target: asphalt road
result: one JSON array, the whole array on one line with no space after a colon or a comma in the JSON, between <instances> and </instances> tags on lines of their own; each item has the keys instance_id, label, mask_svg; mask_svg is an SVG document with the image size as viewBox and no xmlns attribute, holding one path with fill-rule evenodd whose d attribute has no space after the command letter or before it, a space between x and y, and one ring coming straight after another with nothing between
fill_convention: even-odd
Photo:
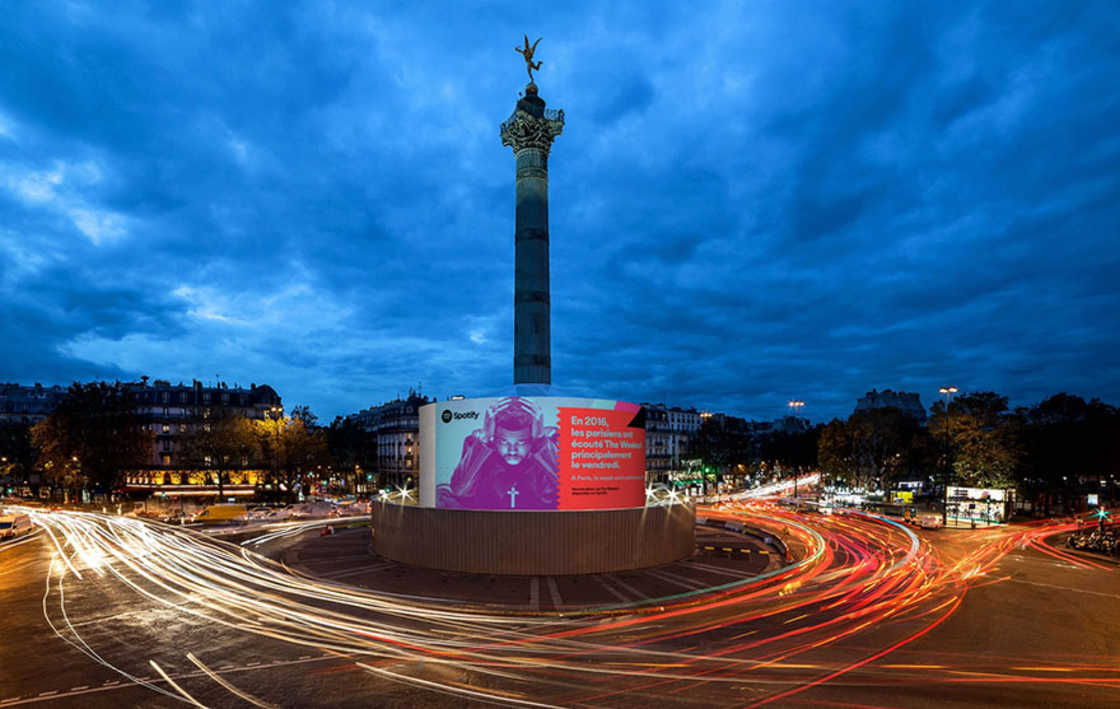
<instances>
[{"instance_id":1,"label":"asphalt road","mask_svg":"<svg viewBox=\"0 0 1120 709\"><path fill-rule=\"evenodd\" d=\"M734 535L701 537L700 554L685 562L646 572L590 577L473 577L410 569L365 556L364 529L321 538L312 532L265 545L288 566L270 566L239 546L194 539L193 533L134 530L104 520L62 521L51 529L68 556L64 563L47 535L0 551L0 708L50 702L58 706L182 706L187 696L206 706L467 706L488 702L569 706L741 706L769 702L771 706L1029 707L1114 705L1120 693L1120 569L1105 562L1084 562L1045 545L1043 533L1011 528L914 533L872 520L785 516L773 510L754 510L755 521L783 529L803 561L790 567ZM736 520L749 512L726 510Z\"/></svg>"}]
</instances>

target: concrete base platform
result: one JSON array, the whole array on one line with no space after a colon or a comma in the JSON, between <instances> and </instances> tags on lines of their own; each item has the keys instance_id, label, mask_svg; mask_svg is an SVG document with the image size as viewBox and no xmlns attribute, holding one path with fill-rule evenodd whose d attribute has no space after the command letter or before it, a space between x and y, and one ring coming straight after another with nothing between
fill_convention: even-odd
<instances>
[{"instance_id":1,"label":"concrete base platform","mask_svg":"<svg viewBox=\"0 0 1120 709\"><path fill-rule=\"evenodd\" d=\"M742 583L785 566L778 549L763 545L754 538L728 532L698 529L697 549L686 559L644 569L585 575L502 575L449 572L406 565L375 555L370 548L370 528L360 526L321 538L316 531L274 542L257 549L294 570L325 582L355 587L378 593L403 596L423 602L482 608L502 608L511 612L575 614L628 606L639 607L671 602L682 594L711 592L728 584Z\"/></svg>"},{"instance_id":2,"label":"concrete base platform","mask_svg":"<svg viewBox=\"0 0 1120 709\"><path fill-rule=\"evenodd\" d=\"M508 511L456 510L374 503L371 513L373 551L382 557L414 566L477 574L540 575L593 574L657 566L691 556L695 546L695 508L691 504L612 510L560 511Z\"/></svg>"}]
</instances>

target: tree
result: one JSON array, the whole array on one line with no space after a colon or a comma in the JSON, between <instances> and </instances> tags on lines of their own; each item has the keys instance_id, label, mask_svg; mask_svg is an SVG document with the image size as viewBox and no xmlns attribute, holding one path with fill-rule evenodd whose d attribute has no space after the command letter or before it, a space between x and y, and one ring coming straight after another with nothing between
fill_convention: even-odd
<instances>
[{"instance_id":1,"label":"tree","mask_svg":"<svg viewBox=\"0 0 1120 709\"><path fill-rule=\"evenodd\" d=\"M32 441L39 453L39 462L48 478L58 485L72 489L80 485L111 490L120 485L125 471L141 467L151 460L153 436L135 410L124 386L119 382L112 384L97 382L85 384L74 383L52 414L31 429Z\"/></svg>"},{"instance_id":2,"label":"tree","mask_svg":"<svg viewBox=\"0 0 1120 709\"><path fill-rule=\"evenodd\" d=\"M377 440L375 434L367 431L355 420L337 416L325 433L328 451L336 466L348 476L352 470L357 477L361 470L372 471L377 468Z\"/></svg>"},{"instance_id":3,"label":"tree","mask_svg":"<svg viewBox=\"0 0 1120 709\"><path fill-rule=\"evenodd\" d=\"M208 478L212 477L217 485L219 500L224 494L224 487L230 480L230 473L236 470L242 470L257 453L257 440L252 423L245 417L223 408L215 409L203 409L200 421L196 422L189 433L182 439L181 458L186 465L205 473Z\"/></svg>"},{"instance_id":4,"label":"tree","mask_svg":"<svg viewBox=\"0 0 1120 709\"><path fill-rule=\"evenodd\" d=\"M746 422L732 417L713 417L705 419L696 434L689 439L688 456L701 459L704 470L703 480L706 489L708 469L712 468L717 480L721 479L722 473L732 467L750 462L751 456L751 440L746 428Z\"/></svg>"},{"instance_id":5,"label":"tree","mask_svg":"<svg viewBox=\"0 0 1120 709\"><path fill-rule=\"evenodd\" d=\"M308 429L302 418L290 417L254 421L253 426L261 456L269 472L270 480L281 485L288 498L294 498L306 473L329 460L326 438L322 431Z\"/></svg>"},{"instance_id":6,"label":"tree","mask_svg":"<svg viewBox=\"0 0 1120 709\"><path fill-rule=\"evenodd\" d=\"M818 461L822 472L831 479L845 482L848 486L855 486L859 484L851 438L846 422L835 418L823 427L818 442Z\"/></svg>"},{"instance_id":7,"label":"tree","mask_svg":"<svg viewBox=\"0 0 1120 709\"><path fill-rule=\"evenodd\" d=\"M1069 500L1071 496L1084 493L1087 489L1110 496L1116 486L1113 482L1120 460L1120 412L1115 408L1096 399L1087 402L1080 397L1062 393L1052 396L1036 405L1018 412L1022 425L1021 437L1023 452L1018 478L1025 489L1042 498L1045 514L1049 515L1053 494L1060 492Z\"/></svg>"},{"instance_id":8,"label":"tree","mask_svg":"<svg viewBox=\"0 0 1120 709\"><path fill-rule=\"evenodd\" d=\"M35 451L31 441L30 425L22 423L6 423L0 423L0 478L9 477L26 479L34 467L35 459Z\"/></svg>"},{"instance_id":9,"label":"tree","mask_svg":"<svg viewBox=\"0 0 1120 709\"><path fill-rule=\"evenodd\" d=\"M307 405L300 405L293 408L290 414L291 418L296 419L300 419L304 424L306 428L313 430L319 428L318 421L318 417L313 413Z\"/></svg>"},{"instance_id":10,"label":"tree","mask_svg":"<svg viewBox=\"0 0 1120 709\"><path fill-rule=\"evenodd\" d=\"M834 479L840 479L853 486L877 486L888 489L899 479L918 477L934 464L929 433L908 413L892 406L855 411L846 422L836 418L821 430L818 453L822 471Z\"/></svg>"},{"instance_id":11,"label":"tree","mask_svg":"<svg viewBox=\"0 0 1120 709\"><path fill-rule=\"evenodd\" d=\"M777 430L760 437L756 441L759 456L763 460L776 461L784 468L802 471L815 469L818 465L818 440L824 427L819 425L801 430Z\"/></svg>"},{"instance_id":12,"label":"tree","mask_svg":"<svg viewBox=\"0 0 1120 709\"><path fill-rule=\"evenodd\" d=\"M858 467L865 481L883 489L889 489L910 466L915 442L919 435L920 425L913 417L895 407L883 407L854 412L848 421L849 433L852 440L852 452Z\"/></svg>"},{"instance_id":13,"label":"tree","mask_svg":"<svg viewBox=\"0 0 1120 709\"><path fill-rule=\"evenodd\" d=\"M952 402L948 412L949 448L954 478L958 484L975 487L1005 487L1013 484L1022 459L1020 421L1008 412L1007 399L993 392L981 392L961 396ZM946 428L946 412L943 402L937 402L931 409L929 424L931 435L944 439Z\"/></svg>"}]
</instances>

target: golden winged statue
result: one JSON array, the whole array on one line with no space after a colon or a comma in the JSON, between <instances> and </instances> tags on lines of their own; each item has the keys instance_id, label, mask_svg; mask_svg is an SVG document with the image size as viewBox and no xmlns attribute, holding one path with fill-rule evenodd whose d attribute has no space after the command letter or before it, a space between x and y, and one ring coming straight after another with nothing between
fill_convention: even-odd
<instances>
[{"instance_id":1,"label":"golden winged statue","mask_svg":"<svg viewBox=\"0 0 1120 709\"><path fill-rule=\"evenodd\" d=\"M540 69L542 62L539 61L535 63L532 60L535 50L542 38L539 38L530 46L527 35L523 35L525 43L524 48L519 47L515 47L515 51L522 54L526 62L528 75L531 83L533 82L532 71Z\"/></svg>"}]
</instances>

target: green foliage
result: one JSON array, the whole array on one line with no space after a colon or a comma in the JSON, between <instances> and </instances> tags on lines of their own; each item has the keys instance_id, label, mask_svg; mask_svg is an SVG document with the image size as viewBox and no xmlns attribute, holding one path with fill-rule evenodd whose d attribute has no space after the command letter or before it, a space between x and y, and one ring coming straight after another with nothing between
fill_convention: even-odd
<instances>
[{"instance_id":1,"label":"green foliage","mask_svg":"<svg viewBox=\"0 0 1120 709\"><path fill-rule=\"evenodd\" d=\"M1008 412L1007 398L991 392L980 392L975 394L963 395L953 400L949 408L947 420L944 404L940 401L932 407L929 428L932 435L939 436L943 442L948 435L950 456L953 472L953 484L974 487L1002 487L1013 486L1022 461L1021 420Z\"/></svg>"},{"instance_id":2,"label":"green foliage","mask_svg":"<svg viewBox=\"0 0 1120 709\"><path fill-rule=\"evenodd\" d=\"M732 417L712 417L703 422L698 432L689 441L688 457L702 461L701 465L722 473L732 469L751 470L753 474L774 464L785 470L816 468L817 462L817 440L822 427L813 427L800 430L780 429L758 433L746 421Z\"/></svg>"},{"instance_id":3,"label":"green foliage","mask_svg":"<svg viewBox=\"0 0 1120 709\"><path fill-rule=\"evenodd\" d=\"M31 441L30 425L21 423L0 423L0 478L10 475L15 478L24 478L32 471L35 461L35 451Z\"/></svg>"},{"instance_id":4,"label":"green foliage","mask_svg":"<svg viewBox=\"0 0 1120 709\"><path fill-rule=\"evenodd\" d=\"M311 430L301 418L291 417L253 421L253 431L261 457L272 482L284 484L290 497L294 497L295 486L310 472L320 466L329 465L330 461L325 434L320 430Z\"/></svg>"},{"instance_id":5,"label":"green foliage","mask_svg":"<svg viewBox=\"0 0 1120 709\"><path fill-rule=\"evenodd\" d=\"M857 466L851 437L846 423L838 419L834 419L824 427L818 440L818 458L821 471L832 480L841 481L850 486L858 484Z\"/></svg>"},{"instance_id":6,"label":"green foliage","mask_svg":"<svg viewBox=\"0 0 1120 709\"><path fill-rule=\"evenodd\" d=\"M181 439L180 459L182 464L197 470L207 471L208 475L219 488L220 498L231 471L242 469L252 460L259 456L258 443L252 422L245 417L225 408L212 409L204 409L201 413L201 419L193 423L190 431Z\"/></svg>"},{"instance_id":7,"label":"green foliage","mask_svg":"<svg viewBox=\"0 0 1120 709\"><path fill-rule=\"evenodd\" d=\"M885 407L854 412L847 421L835 419L822 429L818 445L818 455L822 472L835 480L842 480L850 485L889 488L897 479L920 476L930 464L928 434L913 418L897 408Z\"/></svg>"},{"instance_id":8,"label":"green foliage","mask_svg":"<svg viewBox=\"0 0 1120 709\"><path fill-rule=\"evenodd\" d=\"M703 466L712 468L721 473L731 467L740 464L745 464L751 460L751 438L747 432L736 426L729 426L724 422L710 417L702 423L697 433L689 440L688 457L700 459Z\"/></svg>"},{"instance_id":9,"label":"green foliage","mask_svg":"<svg viewBox=\"0 0 1120 709\"><path fill-rule=\"evenodd\" d=\"M39 463L47 478L55 484L70 487L86 484L113 490L120 485L125 471L141 467L150 461L152 436L136 413L122 383L97 382L72 385L53 413L31 429L32 441L39 453Z\"/></svg>"},{"instance_id":10,"label":"green foliage","mask_svg":"<svg viewBox=\"0 0 1120 709\"><path fill-rule=\"evenodd\" d=\"M367 431L355 420L338 417L325 432L328 451L333 462L344 475L348 475L360 468L368 473L376 469L378 464L376 434Z\"/></svg>"},{"instance_id":11,"label":"green foliage","mask_svg":"<svg viewBox=\"0 0 1120 709\"><path fill-rule=\"evenodd\" d=\"M782 468L804 470L815 469L818 465L818 440L823 429L822 425L801 430L773 430L757 436L753 442L756 454L760 460L778 463Z\"/></svg>"},{"instance_id":12,"label":"green foliage","mask_svg":"<svg viewBox=\"0 0 1120 709\"><path fill-rule=\"evenodd\" d=\"M1025 490L1035 494L1042 494L1045 507L1049 510L1052 493L1076 494L1083 484L1088 484L1096 491L1108 490L1115 486L1114 477L1120 477L1120 411L1096 399L1087 402L1080 397L1059 393L1028 409L1016 412L1020 420L1024 454L1018 475Z\"/></svg>"},{"instance_id":13,"label":"green foliage","mask_svg":"<svg viewBox=\"0 0 1120 709\"><path fill-rule=\"evenodd\" d=\"M293 408L290 413L291 418L296 419L300 419L308 429L314 429L318 428L318 417L312 413L308 405L300 405Z\"/></svg>"}]
</instances>

